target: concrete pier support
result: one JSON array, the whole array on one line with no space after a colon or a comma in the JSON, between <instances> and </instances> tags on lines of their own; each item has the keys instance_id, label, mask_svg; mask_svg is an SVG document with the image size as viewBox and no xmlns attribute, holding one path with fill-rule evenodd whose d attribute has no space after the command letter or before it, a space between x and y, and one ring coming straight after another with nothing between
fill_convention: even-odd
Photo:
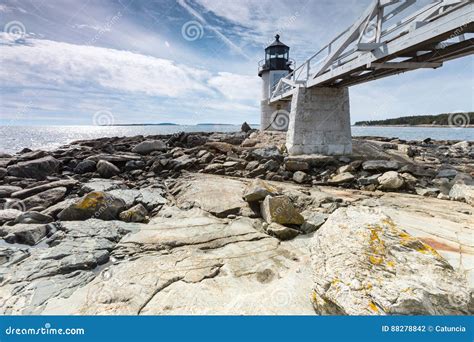
<instances>
[{"instance_id":1,"label":"concrete pier support","mask_svg":"<svg viewBox=\"0 0 474 342\"><path fill-rule=\"evenodd\" d=\"M286 131L288 130L290 111L290 101L277 101L279 102L269 104L267 100L261 100L261 121L260 131Z\"/></svg>"},{"instance_id":2,"label":"concrete pier support","mask_svg":"<svg viewBox=\"0 0 474 342\"><path fill-rule=\"evenodd\" d=\"M338 155L346 155L352 153L352 147L350 117L349 94L348 88L317 88L319 87L305 88L295 88L295 92L292 97L290 119L286 142L286 146L290 155L311 154Z\"/></svg>"}]
</instances>

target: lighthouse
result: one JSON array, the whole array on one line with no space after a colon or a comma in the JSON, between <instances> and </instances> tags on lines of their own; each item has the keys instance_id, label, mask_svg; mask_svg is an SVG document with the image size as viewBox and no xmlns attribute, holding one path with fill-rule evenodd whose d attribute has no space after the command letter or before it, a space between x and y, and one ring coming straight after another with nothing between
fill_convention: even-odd
<instances>
[{"instance_id":1,"label":"lighthouse","mask_svg":"<svg viewBox=\"0 0 474 342\"><path fill-rule=\"evenodd\" d=\"M260 126L262 131L270 130L277 131L287 131L289 120L289 112L290 102L286 101L279 101L275 103L268 103L273 90L276 86L281 78L287 75L292 71L291 66L292 63L289 58L289 47L280 41L280 37L277 33L275 37L275 41L265 48L265 59L259 62L258 74L262 79L261 115L261 121Z\"/></svg>"}]
</instances>

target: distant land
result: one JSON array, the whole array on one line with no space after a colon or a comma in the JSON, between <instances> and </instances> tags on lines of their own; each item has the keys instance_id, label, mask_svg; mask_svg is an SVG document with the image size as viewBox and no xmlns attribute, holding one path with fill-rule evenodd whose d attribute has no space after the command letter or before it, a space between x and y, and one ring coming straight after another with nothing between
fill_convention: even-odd
<instances>
[{"instance_id":1,"label":"distant land","mask_svg":"<svg viewBox=\"0 0 474 342\"><path fill-rule=\"evenodd\" d=\"M198 126L227 126L232 125L230 126L235 126L235 124L216 123L199 123L195 125Z\"/></svg>"},{"instance_id":2,"label":"distant land","mask_svg":"<svg viewBox=\"0 0 474 342\"><path fill-rule=\"evenodd\" d=\"M463 126L474 125L474 112L462 112L458 113L447 113L435 115L428 115L410 116L388 119L382 120L360 121L355 123L355 126L428 126L446 126L450 125Z\"/></svg>"},{"instance_id":3,"label":"distant land","mask_svg":"<svg viewBox=\"0 0 474 342\"><path fill-rule=\"evenodd\" d=\"M136 123L134 124L120 124L106 125L109 126L176 126L179 124L173 123Z\"/></svg>"},{"instance_id":4,"label":"distant land","mask_svg":"<svg viewBox=\"0 0 474 342\"><path fill-rule=\"evenodd\" d=\"M173 123L131 123L129 124L121 124L105 125L108 126L236 126L236 124L216 123L199 123L194 125L190 124L191 125L185 125ZM255 124L250 124L253 125Z\"/></svg>"}]
</instances>

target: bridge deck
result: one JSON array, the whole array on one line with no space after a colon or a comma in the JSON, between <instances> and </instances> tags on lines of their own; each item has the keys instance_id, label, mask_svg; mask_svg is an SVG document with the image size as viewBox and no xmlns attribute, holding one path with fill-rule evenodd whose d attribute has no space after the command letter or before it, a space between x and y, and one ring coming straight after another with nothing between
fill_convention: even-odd
<instances>
[{"instance_id":1,"label":"bridge deck","mask_svg":"<svg viewBox=\"0 0 474 342\"><path fill-rule=\"evenodd\" d=\"M295 87L341 87L354 85L420 68L437 68L447 61L474 53L474 39L465 36L474 32L474 3L470 1L441 0L427 6L398 22L393 26L383 30L384 23L413 4L415 0L376 0L354 24L289 75L279 81L272 93L270 102L281 100L290 100ZM363 42L366 31L374 20L376 25L373 39ZM323 50L328 52L327 57L316 63L315 59ZM386 7L401 3L385 15Z\"/></svg>"}]
</instances>

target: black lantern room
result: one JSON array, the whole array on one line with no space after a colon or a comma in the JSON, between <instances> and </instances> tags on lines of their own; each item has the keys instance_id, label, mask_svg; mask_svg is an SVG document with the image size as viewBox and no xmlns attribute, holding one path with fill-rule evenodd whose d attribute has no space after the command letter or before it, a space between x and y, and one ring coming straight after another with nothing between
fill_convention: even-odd
<instances>
[{"instance_id":1,"label":"black lantern room","mask_svg":"<svg viewBox=\"0 0 474 342\"><path fill-rule=\"evenodd\" d=\"M280 36L277 34L275 37L275 41L267 47L265 49L265 60L260 62L259 69L259 76L261 76L264 71L277 70L284 70L291 71L291 63L289 59L289 47L280 41Z\"/></svg>"}]
</instances>

